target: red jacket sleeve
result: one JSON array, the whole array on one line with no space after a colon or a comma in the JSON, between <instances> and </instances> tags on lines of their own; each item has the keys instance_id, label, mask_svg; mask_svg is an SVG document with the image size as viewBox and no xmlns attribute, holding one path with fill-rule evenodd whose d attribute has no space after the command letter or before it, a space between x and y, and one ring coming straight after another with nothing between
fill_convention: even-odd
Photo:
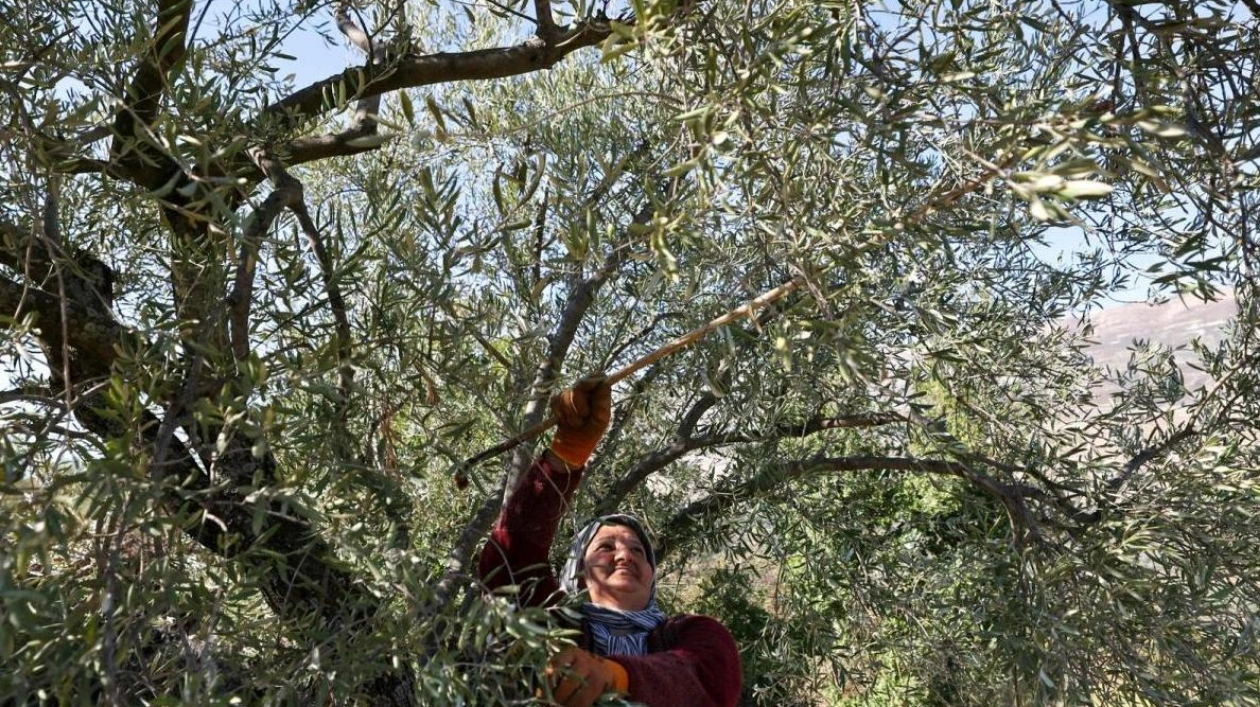
<instances>
[{"instance_id":1,"label":"red jacket sleeve","mask_svg":"<svg viewBox=\"0 0 1260 707\"><path fill-rule=\"evenodd\" d=\"M575 491L580 483L583 469L567 472L553 469L544 455L537 459L510 495L481 554L479 565L479 578L491 590L510 585L519 585L521 603L529 606L552 605L559 599L559 583L551 566L549 555L560 521L571 502Z\"/></svg>"},{"instance_id":2,"label":"red jacket sleeve","mask_svg":"<svg viewBox=\"0 0 1260 707\"><path fill-rule=\"evenodd\" d=\"M629 699L654 707L736 707L742 690L742 669L738 649L728 629L712 617L692 615L680 618L677 627L677 641L672 649L642 656L609 656L626 668L629 678Z\"/></svg>"}]
</instances>

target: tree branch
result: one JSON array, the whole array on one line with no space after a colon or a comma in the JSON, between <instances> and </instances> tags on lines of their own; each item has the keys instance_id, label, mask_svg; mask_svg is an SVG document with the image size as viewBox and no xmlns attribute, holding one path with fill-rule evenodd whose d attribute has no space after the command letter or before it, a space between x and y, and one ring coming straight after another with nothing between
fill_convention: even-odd
<instances>
[{"instance_id":1,"label":"tree branch","mask_svg":"<svg viewBox=\"0 0 1260 707\"><path fill-rule=\"evenodd\" d=\"M608 456L608 452L616 447L627 426L633 419L643 395L666 370L663 362L658 362L651 367L641 376L633 381L629 392L619 401L609 428L601 444L601 457ZM588 468L588 476L594 476L594 470L598 468L600 459L593 459Z\"/></svg>"},{"instance_id":2,"label":"tree branch","mask_svg":"<svg viewBox=\"0 0 1260 707\"><path fill-rule=\"evenodd\" d=\"M113 124L113 139L110 154L132 171L147 171L145 160L154 158L150 150L138 150L140 129L147 130L156 121L162 98L169 83L169 76L182 62L186 54L187 33L194 3L190 0L160 0L152 39L148 46L148 53L142 57ZM170 161L163 155L158 161L164 164Z\"/></svg>"},{"instance_id":3,"label":"tree branch","mask_svg":"<svg viewBox=\"0 0 1260 707\"><path fill-rule=\"evenodd\" d=\"M301 185L295 180L285 182L277 182L261 206L254 211L246 225L242 238L233 288L228 297L230 333L233 353L238 361L246 358L250 352L249 331L249 316L252 305L252 294L258 254L264 236L280 213L302 197ZM267 169L260 164L260 168Z\"/></svg>"},{"instance_id":4,"label":"tree branch","mask_svg":"<svg viewBox=\"0 0 1260 707\"><path fill-rule=\"evenodd\" d=\"M58 176L54 175L50 180L40 223L35 231L24 229L6 221L0 221L0 263L26 278L36 287L49 290L47 283L58 279L57 287L76 303L91 311L108 312L112 304L113 272L103 263L84 251L72 256L63 248L58 203Z\"/></svg>"},{"instance_id":5,"label":"tree branch","mask_svg":"<svg viewBox=\"0 0 1260 707\"><path fill-rule=\"evenodd\" d=\"M299 138L276 147L275 151L289 167L337 156L346 156L374 151L391 138L379 138L379 124L377 118L380 108L382 92L364 94L359 98L354 117L349 125L342 131L319 136ZM341 2L335 13L337 27L351 44L365 53L367 60L364 69L355 69L342 72L370 70L385 74L384 64L388 55L388 49L385 45L374 42L372 38L350 15L351 2Z\"/></svg>"},{"instance_id":6,"label":"tree branch","mask_svg":"<svg viewBox=\"0 0 1260 707\"><path fill-rule=\"evenodd\" d=\"M176 425L145 410L130 428L154 453L149 466L155 479L181 480L178 485L168 485L164 502L175 515L186 518L192 507L194 522L185 526L187 534L210 551L225 558L240 558L260 572L260 588L269 606L283 619L299 622L316 612L334 626L352 630L377 609L378 602L359 588L352 575L339 568L334 552L291 500L268 491L275 478L274 460L269 453L257 458L242 440L234 438L207 471L202 469L180 437L169 433ZM19 321L27 313L34 313L37 322L59 322L64 313L73 341L63 343L60 326L41 327L39 333L54 373L67 361L78 389L89 378L109 375L119 341L127 331L105 313L91 311L77 303L0 276L0 311ZM88 432L108 440L126 434L121 420L109 412L98 385L83 392L70 407Z\"/></svg>"},{"instance_id":7,"label":"tree branch","mask_svg":"<svg viewBox=\"0 0 1260 707\"><path fill-rule=\"evenodd\" d=\"M678 425L675 438L666 448L641 459L634 467L614 483L596 504L602 513L611 512L645 479L689 451L710 445L703 440L692 439L694 430L703 416L720 399L709 390L702 394L683 417ZM754 314L750 333L742 341L751 341L760 335L766 325L780 314L784 305L779 301ZM619 417L611 431L618 433L629 417L628 413L623 417ZM732 371L728 370L723 373L724 379L729 380ZM653 375L656 371L655 366L649 373ZM683 448L678 448L678 440Z\"/></svg>"},{"instance_id":8,"label":"tree branch","mask_svg":"<svg viewBox=\"0 0 1260 707\"><path fill-rule=\"evenodd\" d=\"M649 477L689 452L740 443L762 442L788 438L801 438L827 429L847 429L879 426L904 421L901 416L891 413L874 414L835 418L816 417L802 423L778 425L775 429L763 434L753 434L736 432L708 435L700 437L678 437L662 448L642 458L607 490L596 504L596 515L613 512L633 490ZM717 399L710 394L705 394L692 410L706 409ZM679 429L688 424L685 418Z\"/></svg>"},{"instance_id":9,"label":"tree branch","mask_svg":"<svg viewBox=\"0 0 1260 707\"><path fill-rule=\"evenodd\" d=\"M374 57L375 52L372 39L350 16L351 2L341 1L335 13L335 18L338 29L352 44L363 52L368 58Z\"/></svg>"},{"instance_id":10,"label":"tree branch","mask_svg":"<svg viewBox=\"0 0 1260 707\"><path fill-rule=\"evenodd\" d=\"M557 28L552 14L552 10L550 0L534 0L535 11L537 26L536 32L538 36L546 42L550 42L557 32Z\"/></svg>"},{"instance_id":11,"label":"tree branch","mask_svg":"<svg viewBox=\"0 0 1260 707\"><path fill-rule=\"evenodd\" d=\"M737 443L760 442L792 438L802 438L824 430L869 428L904 422L906 418L896 413L872 413L849 416L835 417L816 416L802 422L782 424L767 432L761 433L730 432L718 433L691 439L696 448L705 448L728 445Z\"/></svg>"},{"instance_id":12,"label":"tree branch","mask_svg":"<svg viewBox=\"0 0 1260 707\"><path fill-rule=\"evenodd\" d=\"M628 248L628 244L622 244L612 248L606 255L599 269L588 278L583 278L580 270L574 273L565 305L553 330L545 357L538 367L531 388L531 396L524 413L523 426L527 428L537 425L546 414L550 393L559 371L567 357L579 327L593 303L598 292L620 267ZM524 445L515 448L505 490L510 492L531 463L532 451ZM633 219L637 223L645 223L651 218L650 209L646 208Z\"/></svg>"},{"instance_id":13,"label":"tree branch","mask_svg":"<svg viewBox=\"0 0 1260 707\"><path fill-rule=\"evenodd\" d=\"M601 515L613 512L619 507L629 493L647 478L696 448L689 440L676 438L663 447L643 457L608 489L595 505L595 515Z\"/></svg>"},{"instance_id":14,"label":"tree branch","mask_svg":"<svg viewBox=\"0 0 1260 707\"><path fill-rule=\"evenodd\" d=\"M96 367L107 371L116 354L115 345L124 329L110 317L99 312L90 310L75 302L65 302L66 329L72 333L73 341L64 342L60 324L63 312L63 299L39 289L0 276L0 313L12 318L13 322L20 322L26 314L34 314L36 327L49 346L60 349L67 344L98 363Z\"/></svg>"},{"instance_id":15,"label":"tree branch","mask_svg":"<svg viewBox=\"0 0 1260 707\"><path fill-rule=\"evenodd\" d=\"M1036 535L1036 525L1020 494L1021 488L1004 485L984 474L963 464L944 460L878 456L818 457L806 460L769 465L753 478L718 491L685 507L661 528L659 545L656 549L658 559L667 555L679 545L678 538L684 537L702 521L727 512L737 504L761 494L783 488L784 484L811 474L853 471L898 471L948 475L964 479L999 499L1006 508L1016 532L1021 530Z\"/></svg>"},{"instance_id":16,"label":"tree branch","mask_svg":"<svg viewBox=\"0 0 1260 707\"><path fill-rule=\"evenodd\" d=\"M536 212L533 226L534 234L534 259L530 284L531 289L538 287L542 280L541 271L546 232L548 209L551 199L549 184L544 190L543 195Z\"/></svg>"},{"instance_id":17,"label":"tree branch","mask_svg":"<svg viewBox=\"0 0 1260 707\"><path fill-rule=\"evenodd\" d=\"M289 173L281 162L261 148L253 148L250 153L256 165L273 183L275 189L262 206L249 226L255 241L253 255L245 251L250 247L249 238L242 245L242 255L232 299L234 310L233 333L233 347L239 358L248 354L247 323L243 317L248 314L249 304L248 296L252 289L253 259L256 255L257 241L276 217L280 208L287 208L293 212L320 265L324 284L335 323L337 350L340 367L340 390L343 402L349 399L353 380L353 368L351 364L352 344L351 332L345 302L335 276L335 269L318 228L311 217L305 203L303 184Z\"/></svg>"},{"instance_id":18,"label":"tree branch","mask_svg":"<svg viewBox=\"0 0 1260 707\"><path fill-rule=\"evenodd\" d=\"M320 136L297 139L276 148L276 152L289 166L296 166L333 157L350 156L373 151L393 138L386 136L379 136L376 121L357 121L344 131Z\"/></svg>"},{"instance_id":19,"label":"tree branch","mask_svg":"<svg viewBox=\"0 0 1260 707\"><path fill-rule=\"evenodd\" d=\"M18 389L8 390L0 391L0 404L16 402L23 402L53 407L63 406L65 401L59 398L51 397L46 389L38 392L32 390Z\"/></svg>"},{"instance_id":20,"label":"tree branch","mask_svg":"<svg viewBox=\"0 0 1260 707\"><path fill-rule=\"evenodd\" d=\"M1197 430L1192 427L1186 427L1171 435L1160 443L1147 448L1136 455L1126 464L1121 473L1108 480L1107 485L1108 489L1112 491L1117 490L1143 466L1166 454L1175 445L1188 438L1198 434Z\"/></svg>"},{"instance_id":21,"label":"tree branch","mask_svg":"<svg viewBox=\"0 0 1260 707\"><path fill-rule=\"evenodd\" d=\"M321 267L324 285L328 296L330 308L334 318L339 366L340 390L343 404L350 399L353 384L352 347L351 330L348 319L345 302L335 275L334 264L324 244L323 238L308 211L304 200L300 199L291 207Z\"/></svg>"},{"instance_id":22,"label":"tree branch","mask_svg":"<svg viewBox=\"0 0 1260 707\"><path fill-rule=\"evenodd\" d=\"M682 312L672 311L655 314L652 320L627 337L624 342L608 353L605 357L605 368L611 370L615 361L621 357L626 351L641 344L649 335L653 333L658 325L668 319L682 319ZM619 339L623 330L619 325L617 334Z\"/></svg>"},{"instance_id":23,"label":"tree branch","mask_svg":"<svg viewBox=\"0 0 1260 707\"><path fill-rule=\"evenodd\" d=\"M83 391L69 408L88 431L105 440L134 432L154 454L150 461L150 471L157 480L180 480L179 484L166 485L165 505L178 517L187 518L192 507L194 522L184 526L188 535L210 551L225 558L240 558L260 572L260 589L269 606L284 620L298 622L316 612L332 625L352 631L377 609L378 601L360 589L353 576L340 568L333 551L291 499L269 492L275 477L274 460L269 453L257 458L243 439L233 438L224 452L216 457L208 471L202 469L182 440L170 432L176 424L146 411L124 432L120 418L110 414L99 385L85 390L81 385L91 378L109 375L119 341L127 331L105 313L90 311L76 302L0 277L0 312L13 315L18 322L27 311L36 315L37 322L59 322L64 313L72 341L63 343L60 326L40 327L39 335L49 356L50 370L60 372L60 363L68 363L77 389Z\"/></svg>"},{"instance_id":24,"label":"tree branch","mask_svg":"<svg viewBox=\"0 0 1260 707\"><path fill-rule=\"evenodd\" d=\"M293 166L330 157L356 154L373 150L384 143L386 139L377 139L379 127L377 116L380 110L381 93L373 93L360 98L351 124L341 132L315 137L297 139L279 149L287 164ZM372 37L359 26L350 16L351 2L341 2L336 12L336 21L338 28L354 46L363 51L367 58L367 66L379 69L386 59L387 51L384 45L374 43Z\"/></svg>"},{"instance_id":25,"label":"tree branch","mask_svg":"<svg viewBox=\"0 0 1260 707\"><path fill-rule=\"evenodd\" d=\"M535 38L517 46L456 53L438 53L421 56L408 55L380 66L368 65L352 68L298 90L265 109L257 121L264 135L274 129L284 133L293 131L302 124L348 101L401 89L444 83L503 78L550 68L574 51L599 44L611 33L606 20L590 19L576 24L559 33L552 44Z\"/></svg>"}]
</instances>

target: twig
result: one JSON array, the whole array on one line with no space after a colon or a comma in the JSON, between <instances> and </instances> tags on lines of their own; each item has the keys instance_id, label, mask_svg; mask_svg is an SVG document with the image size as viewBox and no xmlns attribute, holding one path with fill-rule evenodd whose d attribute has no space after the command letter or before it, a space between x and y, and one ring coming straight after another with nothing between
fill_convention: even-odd
<instances>
[{"instance_id":1,"label":"twig","mask_svg":"<svg viewBox=\"0 0 1260 707\"><path fill-rule=\"evenodd\" d=\"M670 311L656 314L650 322L628 337L624 343L613 350L604 357L606 362L605 368L627 351L636 346L662 322L667 319L673 319L682 317L682 312Z\"/></svg>"},{"instance_id":2,"label":"twig","mask_svg":"<svg viewBox=\"0 0 1260 707\"><path fill-rule=\"evenodd\" d=\"M626 473L608 488L607 492L596 502L595 511L597 515L611 512L620 505L626 496L645 479L687 453L700 449L711 449L732 444L806 437L827 429L837 429L875 427L902 421L902 417L895 413L871 413L829 419L815 418L801 423L780 425L770 432L758 435L735 432L694 437L682 434L668 445L640 460ZM694 427L694 421L716 401L716 397L708 393L691 410L679 428L684 434Z\"/></svg>"},{"instance_id":3,"label":"twig","mask_svg":"<svg viewBox=\"0 0 1260 707\"><path fill-rule=\"evenodd\" d=\"M608 382L613 385L652 364L690 346L714 331L742 318L752 316L756 311L796 290L802 283L800 276L775 288L689 332L663 345L657 349L609 375ZM480 453L462 463L456 473L456 482L463 488L467 483L467 470L486 460L508 451L525 442L533 439L557 423L555 416L548 418L510 439Z\"/></svg>"}]
</instances>

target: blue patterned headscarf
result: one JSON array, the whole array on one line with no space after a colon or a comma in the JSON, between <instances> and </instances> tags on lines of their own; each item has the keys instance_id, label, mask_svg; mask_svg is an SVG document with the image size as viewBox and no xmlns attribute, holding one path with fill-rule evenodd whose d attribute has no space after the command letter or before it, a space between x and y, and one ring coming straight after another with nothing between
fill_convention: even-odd
<instances>
[{"instance_id":1,"label":"blue patterned headscarf","mask_svg":"<svg viewBox=\"0 0 1260 707\"><path fill-rule=\"evenodd\" d=\"M588 546L600 527L607 525L621 525L633 530L643 545L648 562L653 570L653 580L650 590L648 604L643 610L623 611L598 605L588 601L580 606L598 656L647 654L647 636L668 618L657 604L655 575L656 561L654 550L640 521L632 515L615 514L598 517L585 526L575 537L560 577L563 588L571 596L576 596L584 590L581 581L584 574L583 559Z\"/></svg>"}]
</instances>

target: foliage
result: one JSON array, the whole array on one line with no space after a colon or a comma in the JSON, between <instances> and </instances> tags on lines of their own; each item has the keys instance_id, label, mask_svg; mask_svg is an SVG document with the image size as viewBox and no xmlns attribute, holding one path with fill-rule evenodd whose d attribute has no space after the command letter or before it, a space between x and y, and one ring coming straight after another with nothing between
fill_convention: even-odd
<instances>
[{"instance_id":1,"label":"foliage","mask_svg":"<svg viewBox=\"0 0 1260 707\"><path fill-rule=\"evenodd\" d=\"M615 508L640 513L658 535L670 608L719 615L740 639L748 704L1238 704L1260 703L1258 647L1256 310L1257 14L1254 3L909 1L879 7L830 2L436 3L220 3L38 0L0 9L6 125L0 129L0 311L7 390L0 398L0 691L5 704L519 704L532 700L537 667L564 636L548 617L481 594L470 564L502 501L538 446L466 471L472 486L455 492L452 472L475 453L542 420L549 394L588 370L616 370L774 286L792 281L795 292L620 382L614 424L591 466L572 521ZM1238 310L1223 340L1170 351L1138 341L1126 370L1100 370L1088 357L1091 311L1140 282L1152 298L1233 296ZM349 42L362 62L307 87L282 72L293 35ZM1188 389L1183 366L1202 367L1211 383Z\"/></svg>"}]
</instances>

